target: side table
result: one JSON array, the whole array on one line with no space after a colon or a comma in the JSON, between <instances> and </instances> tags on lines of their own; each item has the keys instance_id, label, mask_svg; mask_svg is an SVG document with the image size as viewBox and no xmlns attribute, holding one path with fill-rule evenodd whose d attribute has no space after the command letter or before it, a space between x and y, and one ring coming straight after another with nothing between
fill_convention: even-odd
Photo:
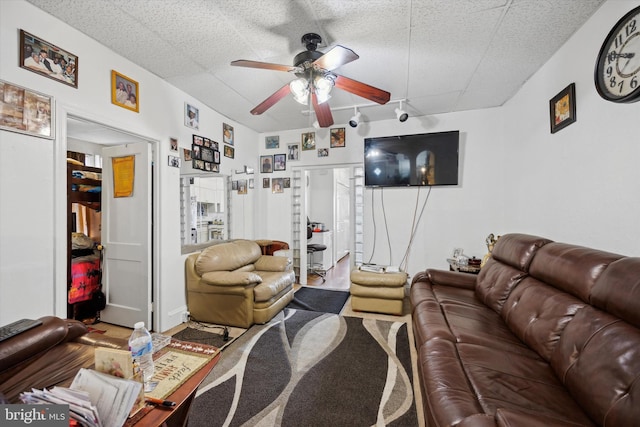
<instances>
[{"instance_id":1,"label":"side table","mask_svg":"<svg viewBox=\"0 0 640 427\"><path fill-rule=\"evenodd\" d=\"M463 273L474 274L479 274L481 267L478 265L464 265L466 266L459 265L455 259L447 259L448 264L449 262L450 271L463 272Z\"/></svg>"}]
</instances>

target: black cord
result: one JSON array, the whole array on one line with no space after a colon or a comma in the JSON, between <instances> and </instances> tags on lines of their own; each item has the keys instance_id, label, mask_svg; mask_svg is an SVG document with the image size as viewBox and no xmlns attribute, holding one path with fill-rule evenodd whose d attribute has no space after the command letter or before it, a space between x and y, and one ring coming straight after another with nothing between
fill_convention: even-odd
<instances>
[{"instance_id":1,"label":"black cord","mask_svg":"<svg viewBox=\"0 0 640 427\"><path fill-rule=\"evenodd\" d=\"M227 326L223 326L206 324L197 320L191 316L189 314L189 321L194 323L201 327L201 328L214 329L219 329L223 330L223 341L226 341L225 342L229 340L229 330ZM202 341L206 340L206 338L202 338L200 339L192 339L195 341L199 340Z\"/></svg>"},{"instance_id":2,"label":"black cord","mask_svg":"<svg viewBox=\"0 0 640 427\"><path fill-rule=\"evenodd\" d=\"M381 188L381 202L384 221L385 229L387 237L388 246L389 252L389 264L387 265L393 265L392 250L390 240L388 222L387 222L385 205L384 200L384 188Z\"/></svg>"},{"instance_id":3,"label":"black cord","mask_svg":"<svg viewBox=\"0 0 640 427\"><path fill-rule=\"evenodd\" d=\"M377 230L375 219L374 199L375 191L375 187L373 190L372 188L371 201L372 220L373 226L373 246L371 255L369 259L368 264L371 264L371 262L375 253L376 244L377 236L376 232Z\"/></svg>"}]
</instances>

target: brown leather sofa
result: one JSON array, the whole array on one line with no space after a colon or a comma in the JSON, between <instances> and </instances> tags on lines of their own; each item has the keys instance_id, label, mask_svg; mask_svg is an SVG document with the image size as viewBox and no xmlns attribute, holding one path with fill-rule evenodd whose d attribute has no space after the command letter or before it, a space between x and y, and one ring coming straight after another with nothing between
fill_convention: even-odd
<instances>
[{"instance_id":1,"label":"brown leather sofa","mask_svg":"<svg viewBox=\"0 0 640 427\"><path fill-rule=\"evenodd\" d=\"M69 386L79 368L90 368L94 362L94 347L98 345L113 348L127 348L127 340L107 337L99 333L89 332L86 326L79 321L48 316L41 318L42 324L4 341L0 342L0 391L10 403L19 403L19 394L32 388L41 389L56 386Z\"/></svg>"},{"instance_id":2,"label":"brown leather sofa","mask_svg":"<svg viewBox=\"0 0 640 427\"><path fill-rule=\"evenodd\" d=\"M187 306L191 316L196 320L215 324L247 328L255 323L266 323L289 303L293 299L295 276L290 258L262 254L261 248L255 241L245 240L237 240L208 247L201 252L189 255L185 261L186 277Z\"/></svg>"},{"instance_id":3,"label":"brown leather sofa","mask_svg":"<svg viewBox=\"0 0 640 427\"><path fill-rule=\"evenodd\" d=\"M506 234L499 239L489 260L478 275L429 269L414 276L410 291L420 379L425 415L429 426L637 426L640 419L640 258L628 257L523 234Z\"/></svg>"}]
</instances>

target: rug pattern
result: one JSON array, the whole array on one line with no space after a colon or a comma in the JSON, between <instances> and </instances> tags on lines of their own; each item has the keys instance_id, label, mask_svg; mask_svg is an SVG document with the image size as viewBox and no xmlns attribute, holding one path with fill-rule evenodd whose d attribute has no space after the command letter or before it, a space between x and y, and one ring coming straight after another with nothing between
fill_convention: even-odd
<instances>
[{"instance_id":1,"label":"rug pattern","mask_svg":"<svg viewBox=\"0 0 640 427\"><path fill-rule=\"evenodd\" d=\"M265 325L255 325L228 347L223 356L199 391L190 413L189 426L386 426L418 426L413 390L410 346L406 323L338 316L334 314L286 309Z\"/></svg>"}]
</instances>

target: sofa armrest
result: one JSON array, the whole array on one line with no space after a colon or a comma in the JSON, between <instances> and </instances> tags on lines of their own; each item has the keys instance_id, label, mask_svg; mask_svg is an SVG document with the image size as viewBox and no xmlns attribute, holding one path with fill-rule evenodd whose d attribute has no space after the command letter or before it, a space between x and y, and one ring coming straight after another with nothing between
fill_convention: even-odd
<instances>
[{"instance_id":1,"label":"sofa armrest","mask_svg":"<svg viewBox=\"0 0 640 427\"><path fill-rule=\"evenodd\" d=\"M476 285L477 275L465 273L433 269L427 269L426 271L416 274L412 280L412 284L421 281L427 281L434 285L440 285L456 287L466 289L474 290Z\"/></svg>"},{"instance_id":2,"label":"sofa armrest","mask_svg":"<svg viewBox=\"0 0 640 427\"><path fill-rule=\"evenodd\" d=\"M263 271L282 272L291 269L291 259L287 257L276 256L266 255L262 255L254 264L256 271Z\"/></svg>"},{"instance_id":3,"label":"sofa armrest","mask_svg":"<svg viewBox=\"0 0 640 427\"><path fill-rule=\"evenodd\" d=\"M254 285L262 282L262 278L258 275L252 272L236 271L228 272L230 271L214 271L212 272L204 273L202 277L202 283L217 286L233 286Z\"/></svg>"}]
</instances>

